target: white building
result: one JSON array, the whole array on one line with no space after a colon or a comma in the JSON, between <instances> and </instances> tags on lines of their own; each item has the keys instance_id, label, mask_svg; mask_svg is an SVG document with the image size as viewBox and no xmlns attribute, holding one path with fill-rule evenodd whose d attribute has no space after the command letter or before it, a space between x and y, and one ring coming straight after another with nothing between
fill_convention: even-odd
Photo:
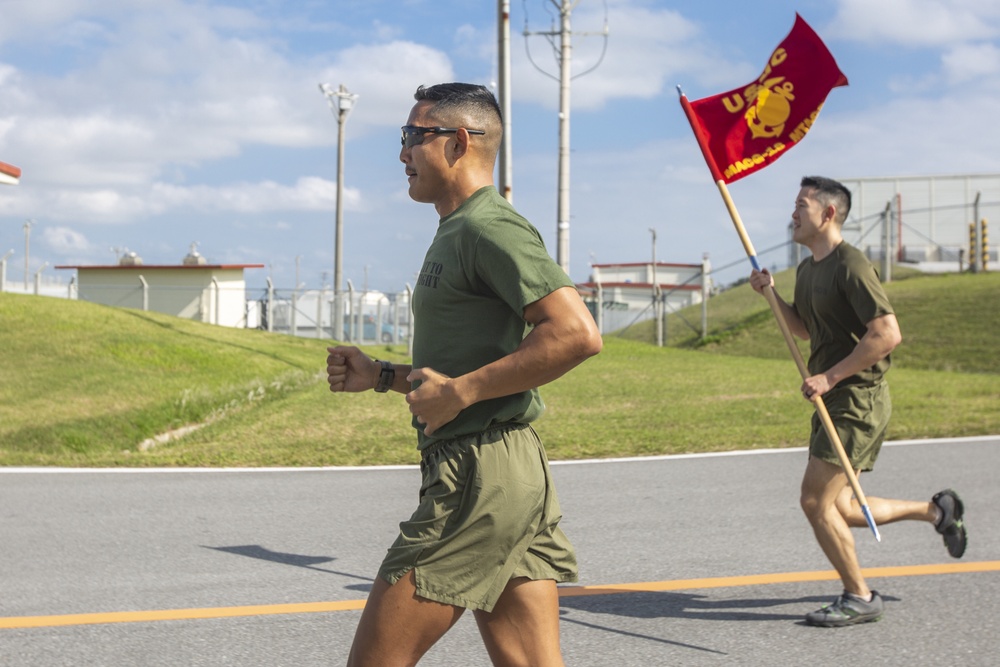
<instances>
[{"instance_id":1,"label":"white building","mask_svg":"<svg viewBox=\"0 0 1000 667\"><path fill-rule=\"evenodd\" d=\"M159 312L197 321L232 327L247 327L245 268L264 268L264 264L208 264L193 250L180 265L143 265L140 259L133 254L125 255L117 265L93 266L56 266L55 269L77 270L76 287L77 297L82 300L107 305Z\"/></svg>"},{"instance_id":2,"label":"white building","mask_svg":"<svg viewBox=\"0 0 1000 667\"><path fill-rule=\"evenodd\" d=\"M576 285L591 309L602 333L616 330L635 322L664 315L706 301L711 289L710 267L707 257L702 264L684 264L657 262L610 264L593 264L590 281Z\"/></svg>"}]
</instances>

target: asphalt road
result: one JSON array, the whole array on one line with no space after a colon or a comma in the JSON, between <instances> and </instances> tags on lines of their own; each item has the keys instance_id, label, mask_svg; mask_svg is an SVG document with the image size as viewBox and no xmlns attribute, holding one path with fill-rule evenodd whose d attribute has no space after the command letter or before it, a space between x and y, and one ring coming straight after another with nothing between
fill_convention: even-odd
<instances>
[{"instance_id":1,"label":"asphalt road","mask_svg":"<svg viewBox=\"0 0 1000 667\"><path fill-rule=\"evenodd\" d=\"M995 480L1000 457L1000 437L887 445L873 474L861 476L866 495L924 499L943 488L954 487L966 501L971 546L963 560L951 559L930 525L908 522L881 527L881 544L866 529L854 531L863 566L876 569L868 580L887 600L886 618L877 623L835 630L805 627L801 617L841 591L797 506L798 482L806 459L802 450L553 465L568 534L577 546L583 590L567 589L561 600L563 647L568 666L864 664L869 665L996 665L999 645L996 609L1000 591L1000 487ZM373 574L397 527L415 503L419 474L415 468L376 469L176 471L80 471L0 469L0 666L309 666L343 664ZM466 667L490 664L468 613L420 665Z\"/></svg>"}]
</instances>

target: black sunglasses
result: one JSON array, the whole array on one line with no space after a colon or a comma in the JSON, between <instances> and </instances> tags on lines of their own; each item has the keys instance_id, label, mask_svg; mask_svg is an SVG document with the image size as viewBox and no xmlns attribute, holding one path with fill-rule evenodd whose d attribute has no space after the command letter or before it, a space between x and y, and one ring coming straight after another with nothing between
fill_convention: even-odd
<instances>
[{"instance_id":1,"label":"black sunglasses","mask_svg":"<svg viewBox=\"0 0 1000 667\"><path fill-rule=\"evenodd\" d=\"M429 133L438 134L444 134L457 132L461 128L439 127L424 127L409 125L401 127L401 143L403 147L408 148L422 144L424 135ZM486 135L485 130L466 129L469 134Z\"/></svg>"}]
</instances>

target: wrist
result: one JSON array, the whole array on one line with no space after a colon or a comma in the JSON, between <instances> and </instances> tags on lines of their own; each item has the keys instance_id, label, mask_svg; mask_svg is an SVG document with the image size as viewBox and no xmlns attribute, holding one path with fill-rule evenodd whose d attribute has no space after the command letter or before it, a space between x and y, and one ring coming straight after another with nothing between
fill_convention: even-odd
<instances>
[{"instance_id":1,"label":"wrist","mask_svg":"<svg viewBox=\"0 0 1000 667\"><path fill-rule=\"evenodd\" d=\"M374 391L378 393L386 393L392 388L395 378L395 368L391 362L382 360L375 360L377 366L376 370L377 374L375 378L374 387Z\"/></svg>"},{"instance_id":2,"label":"wrist","mask_svg":"<svg viewBox=\"0 0 1000 667\"><path fill-rule=\"evenodd\" d=\"M448 380L451 385L451 390L460 402L461 408L463 410L480 401L476 386L471 377L467 374L456 378L452 378Z\"/></svg>"}]
</instances>

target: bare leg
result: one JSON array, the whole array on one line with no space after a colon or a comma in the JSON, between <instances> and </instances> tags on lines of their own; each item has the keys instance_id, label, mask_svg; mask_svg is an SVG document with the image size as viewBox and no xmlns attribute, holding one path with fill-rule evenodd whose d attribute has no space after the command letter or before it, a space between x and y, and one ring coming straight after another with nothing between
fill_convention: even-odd
<instances>
[{"instance_id":1,"label":"bare leg","mask_svg":"<svg viewBox=\"0 0 1000 667\"><path fill-rule=\"evenodd\" d=\"M846 475L840 466L825 462L810 456L802 482L800 504L825 555L838 573L847 592L866 598L871 594L863 577L857 558L854 539L848 524L838 507L837 502L845 488L849 490L849 483ZM863 519L861 525L866 525Z\"/></svg>"},{"instance_id":2,"label":"bare leg","mask_svg":"<svg viewBox=\"0 0 1000 667\"><path fill-rule=\"evenodd\" d=\"M510 581L492 612L474 611L475 616L484 642L494 665L498 667L563 667L560 644L558 590L553 580L533 580L519 578Z\"/></svg>"},{"instance_id":3,"label":"bare leg","mask_svg":"<svg viewBox=\"0 0 1000 667\"><path fill-rule=\"evenodd\" d=\"M348 661L348 667L409 667L416 664L426 651L457 622L464 609L421 598L416 594L414 574L412 570L391 586L381 578L377 578L369 595L358 626Z\"/></svg>"},{"instance_id":4,"label":"bare leg","mask_svg":"<svg viewBox=\"0 0 1000 667\"><path fill-rule=\"evenodd\" d=\"M877 525L883 525L905 520L917 520L933 523L937 517L937 510L933 503L928 501L913 501L889 499L866 496L869 508ZM849 526L854 527L867 527L867 522L849 486L844 488L837 498L837 507Z\"/></svg>"}]
</instances>

